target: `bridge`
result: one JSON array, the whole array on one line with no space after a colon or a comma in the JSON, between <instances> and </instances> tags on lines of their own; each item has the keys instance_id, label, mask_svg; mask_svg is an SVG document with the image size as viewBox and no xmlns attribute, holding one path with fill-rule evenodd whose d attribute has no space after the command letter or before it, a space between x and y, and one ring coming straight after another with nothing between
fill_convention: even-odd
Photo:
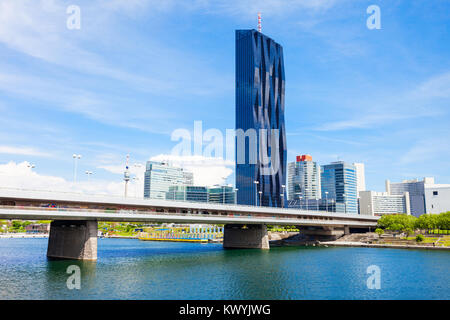
<instances>
[{"instance_id":1,"label":"bridge","mask_svg":"<svg viewBox=\"0 0 450 320\"><path fill-rule=\"evenodd\" d=\"M252 248L269 249L267 225L292 225L303 227L305 234L321 236L336 237L352 232L351 230L372 228L376 226L378 217L296 209L190 202L117 197L105 195L95 195L59 192L0 188L0 219L45 220L51 220L49 240L47 254L48 258L57 258L91 260L97 260L97 221L122 222L156 222L198 224L225 224L223 248Z\"/></svg>"}]
</instances>

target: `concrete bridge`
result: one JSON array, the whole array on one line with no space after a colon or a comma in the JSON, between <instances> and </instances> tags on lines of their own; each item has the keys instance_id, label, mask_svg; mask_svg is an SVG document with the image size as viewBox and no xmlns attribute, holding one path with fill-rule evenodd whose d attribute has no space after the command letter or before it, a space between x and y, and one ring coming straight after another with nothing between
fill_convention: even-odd
<instances>
[{"instance_id":1,"label":"concrete bridge","mask_svg":"<svg viewBox=\"0 0 450 320\"><path fill-rule=\"evenodd\" d=\"M357 229L366 229L375 227L379 217L366 216L294 209L201 203L133 198L127 198L110 196L0 188L0 219L48 220L52 220L47 254L48 258L59 258L89 260L97 260L97 221L124 222L149 222L225 224L223 248L254 248L269 249L267 225L292 225L304 227L310 235L337 237Z\"/></svg>"}]
</instances>

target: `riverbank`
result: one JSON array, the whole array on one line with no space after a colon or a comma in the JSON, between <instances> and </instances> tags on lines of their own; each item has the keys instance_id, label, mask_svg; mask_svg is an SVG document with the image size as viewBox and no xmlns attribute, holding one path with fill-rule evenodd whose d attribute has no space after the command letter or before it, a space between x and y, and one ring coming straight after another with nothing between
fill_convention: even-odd
<instances>
[{"instance_id":1,"label":"riverbank","mask_svg":"<svg viewBox=\"0 0 450 320\"><path fill-rule=\"evenodd\" d=\"M48 238L48 234L36 234L18 233L9 233L5 234L0 234L0 239L3 238Z\"/></svg>"},{"instance_id":2,"label":"riverbank","mask_svg":"<svg viewBox=\"0 0 450 320\"><path fill-rule=\"evenodd\" d=\"M415 245L406 245L384 244L379 244L356 242L333 241L326 241L324 242L319 242L316 246L322 246L326 247L330 246L353 247L361 247L384 248L407 249L415 249L436 250L450 250L450 247L438 246Z\"/></svg>"}]
</instances>

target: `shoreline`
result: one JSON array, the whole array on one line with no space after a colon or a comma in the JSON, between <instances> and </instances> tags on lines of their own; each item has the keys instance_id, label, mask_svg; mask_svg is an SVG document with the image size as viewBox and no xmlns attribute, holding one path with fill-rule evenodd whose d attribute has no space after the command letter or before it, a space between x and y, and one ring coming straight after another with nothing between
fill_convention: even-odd
<instances>
[{"instance_id":1,"label":"shoreline","mask_svg":"<svg viewBox=\"0 0 450 320\"><path fill-rule=\"evenodd\" d=\"M353 247L363 247L382 248L405 249L413 249L436 250L450 250L450 247L440 246L435 246L413 245L403 245L381 244L373 244L358 242L348 242L328 241L320 242L317 246L330 246Z\"/></svg>"}]
</instances>

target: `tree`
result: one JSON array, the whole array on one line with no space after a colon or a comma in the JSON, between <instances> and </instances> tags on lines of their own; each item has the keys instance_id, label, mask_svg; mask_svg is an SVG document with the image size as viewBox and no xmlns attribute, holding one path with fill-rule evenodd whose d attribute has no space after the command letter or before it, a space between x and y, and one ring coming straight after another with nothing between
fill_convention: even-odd
<instances>
[{"instance_id":1,"label":"tree","mask_svg":"<svg viewBox=\"0 0 450 320\"><path fill-rule=\"evenodd\" d=\"M380 228L377 228L375 231L380 237L383 233L384 235L384 230Z\"/></svg>"},{"instance_id":2,"label":"tree","mask_svg":"<svg viewBox=\"0 0 450 320\"><path fill-rule=\"evenodd\" d=\"M422 242L424 240L424 236L422 234L418 234L416 237L416 242Z\"/></svg>"}]
</instances>

